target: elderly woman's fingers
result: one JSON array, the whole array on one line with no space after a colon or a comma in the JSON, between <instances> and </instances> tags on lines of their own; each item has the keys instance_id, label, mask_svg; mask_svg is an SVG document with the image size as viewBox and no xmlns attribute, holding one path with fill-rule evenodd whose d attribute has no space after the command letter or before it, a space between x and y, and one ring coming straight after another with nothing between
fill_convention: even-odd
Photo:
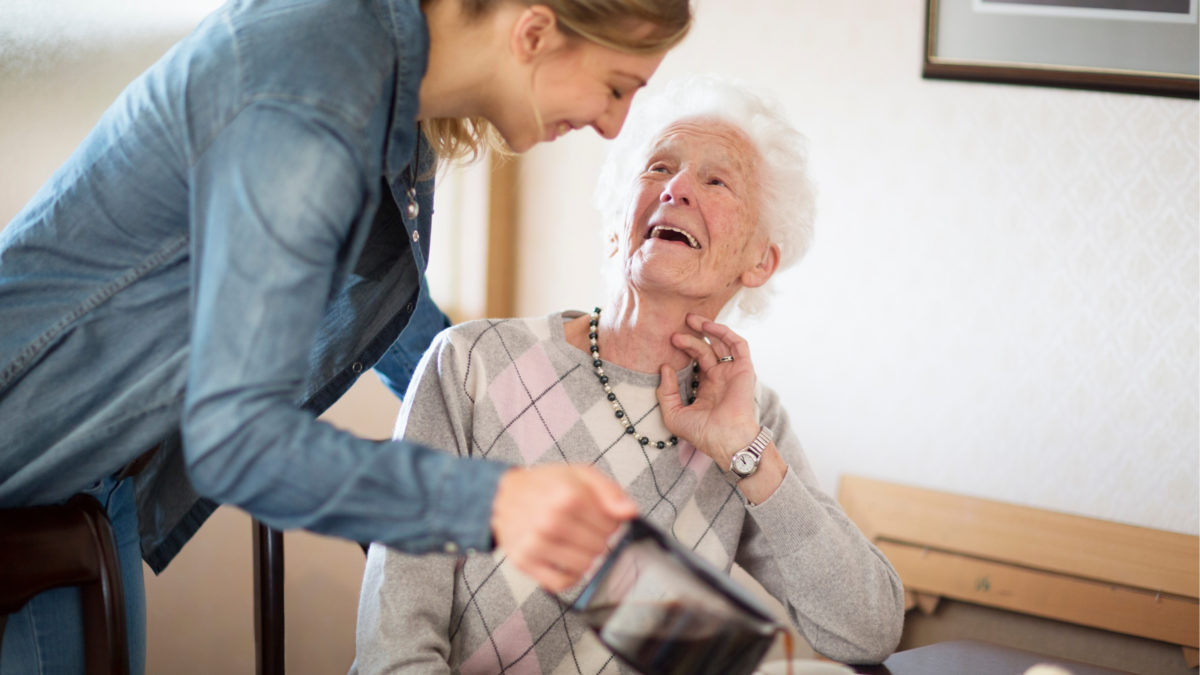
<instances>
[{"instance_id":1,"label":"elderly woman's fingers","mask_svg":"<svg viewBox=\"0 0 1200 675\"><path fill-rule=\"evenodd\" d=\"M717 323L697 314L688 314L687 321L689 327L710 337L710 343L714 345L714 350L723 351L737 359L750 359L750 354L748 342L727 326Z\"/></svg>"},{"instance_id":2,"label":"elderly woman's fingers","mask_svg":"<svg viewBox=\"0 0 1200 675\"><path fill-rule=\"evenodd\" d=\"M688 354L700 365L702 371L706 371L713 366L717 364L722 355L717 352L713 345L699 337L684 333L677 333L672 336L672 345Z\"/></svg>"},{"instance_id":3,"label":"elderly woman's fingers","mask_svg":"<svg viewBox=\"0 0 1200 675\"><path fill-rule=\"evenodd\" d=\"M691 405L697 394L696 390L689 390L686 395L689 400L686 404L683 399L685 395L681 391L675 372L670 366L663 364L659 368L660 381L656 394L667 428L679 437L691 440L682 427L676 426L679 420L677 416L685 411L693 411L698 409Z\"/></svg>"},{"instance_id":4,"label":"elderly woman's fingers","mask_svg":"<svg viewBox=\"0 0 1200 675\"><path fill-rule=\"evenodd\" d=\"M660 366L660 383L657 389L657 397L665 414L677 409L682 405L678 383L670 367L664 364Z\"/></svg>"}]
</instances>

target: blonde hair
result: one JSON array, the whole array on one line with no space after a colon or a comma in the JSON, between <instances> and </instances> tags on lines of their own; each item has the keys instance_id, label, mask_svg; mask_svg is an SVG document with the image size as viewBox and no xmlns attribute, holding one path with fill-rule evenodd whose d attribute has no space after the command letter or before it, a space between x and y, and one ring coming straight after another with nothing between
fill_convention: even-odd
<instances>
[{"instance_id":1,"label":"blonde hair","mask_svg":"<svg viewBox=\"0 0 1200 675\"><path fill-rule=\"evenodd\" d=\"M636 54L653 54L663 52L678 44L686 35L691 25L690 0L458 0L464 15L470 20L485 15L501 2L514 1L527 5L542 5L554 12L559 30L569 38L584 40L622 52ZM440 159L474 161L485 148L504 154L511 154L502 138L490 122L481 117L467 118L443 118L421 121L420 128ZM644 35L630 28L639 24L650 24L656 28ZM431 0L422 0L423 7Z\"/></svg>"}]
</instances>

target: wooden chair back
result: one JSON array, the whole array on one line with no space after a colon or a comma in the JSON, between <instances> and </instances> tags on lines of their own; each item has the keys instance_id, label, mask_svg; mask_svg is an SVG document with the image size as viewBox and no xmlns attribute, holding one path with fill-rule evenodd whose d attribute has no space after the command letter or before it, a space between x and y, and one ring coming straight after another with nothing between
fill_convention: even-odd
<instances>
[{"instance_id":1,"label":"wooden chair back","mask_svg":"<svg viewBox=\"0 0 1200 675\"><path fill-rule=\"evenodd\" d=\"M125 675L130 671L123 587L115 540L110 522L100 504L88 495L77 495L63 505L0 509L0 640L7 616L17 611L36 595L54 588L76 585L80 587L86 669L88 673Z\"/></svg>"}]
</instances>

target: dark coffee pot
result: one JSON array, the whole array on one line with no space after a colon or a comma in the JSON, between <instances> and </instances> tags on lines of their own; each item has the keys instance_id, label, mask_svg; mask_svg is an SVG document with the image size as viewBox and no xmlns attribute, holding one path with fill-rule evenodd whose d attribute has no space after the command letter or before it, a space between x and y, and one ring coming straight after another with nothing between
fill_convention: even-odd
<instances>
[{"instance_id":1,"label":"dark coffee pot","mask_svg":"<svg viewBox=\"0 0 1200 675\"><path fill-rule=\"evenodd\" d=\"M571 607L582 614L601 642L628 665L644 675L751 675L770 647L777 632L783 629L761 601L718 569L640 517L625 524L614 546Z\"/></svg>"}]
</instances>

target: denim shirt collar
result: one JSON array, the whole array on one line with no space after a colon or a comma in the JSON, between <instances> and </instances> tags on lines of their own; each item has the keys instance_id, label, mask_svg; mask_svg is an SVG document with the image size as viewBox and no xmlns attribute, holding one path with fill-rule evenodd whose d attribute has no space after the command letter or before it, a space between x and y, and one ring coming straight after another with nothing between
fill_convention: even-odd
<instances>
[{"instance_id":1,"label":"denim shirt collar","mask_svg":"<svg viewBox=\"0 0 1200 675\"><path fill-rule=\"evenodd\" d=\"M419 106L419 88L427 69L429 45L428 27L418 0L378 0L380 16L393 34L397 52L396 77L384 169L389 182L406 169L412 161L416 136L411 129L412 120L416 119Z\"/></svg>"}]
</instances>

